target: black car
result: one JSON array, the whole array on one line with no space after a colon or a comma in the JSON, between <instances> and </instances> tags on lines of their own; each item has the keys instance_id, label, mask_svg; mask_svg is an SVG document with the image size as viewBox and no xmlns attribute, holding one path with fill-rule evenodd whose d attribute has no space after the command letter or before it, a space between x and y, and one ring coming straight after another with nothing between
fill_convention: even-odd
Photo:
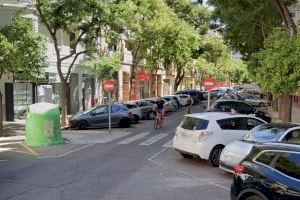
<instances>
[{"instance_id":1,"label":"black car","mask_svg":"<svg viewBox=\"0 0 300 200\"><path fill-rule=\"evenodd\" d=\"M260 118L269 123L272 120L270 115L268 113L258 110L252 106L244 102L235 100L225 100L221 99L223 100L217 100L211 107L211 111L216 112L229 112L234 111L241 114L245 114L249 115L250 114L254 114L255 116Z\"/></svg>"},{"instance_id":2,"label":"black car","mask_svg":"<svg viewBox=\"0 0 300 200\"><path fill-rule=\"evenodd\" d=\"M205 99L204 98L203 95L200 91L194 90L184 90L176 92L176 95L180 94L184 94L189 95L193 98L194 104L197 104L201 102L201 100Z\"/></svg>"},{"instance_id":3,"label":"black car","mask_svg":"<svg viewBox=\"0 0 300 200\"><path fill-rule=\"evenodd\" d=\"M235 173L233 183L231 187L231 199L236 200L300 200L300 145L282 144L272 144L258 145L253 147L249 155L238 165L234 169Z\"/></svg>"}]
</instances>

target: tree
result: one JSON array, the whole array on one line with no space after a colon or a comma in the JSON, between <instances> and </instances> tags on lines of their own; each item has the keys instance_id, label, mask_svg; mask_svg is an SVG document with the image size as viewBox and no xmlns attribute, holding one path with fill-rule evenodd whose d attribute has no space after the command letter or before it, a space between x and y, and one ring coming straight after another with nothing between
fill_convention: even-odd
<instances>
[{"instance_id":1,"label":"tree","mask_svg":"<svg viewBox=\"0 0 300 200\"><path fill-rule=\"evenodd\" d=\"M24 18L20 16L15 16L12 20L10 24L0 28L0 80L4 74L11 73L18 73L23 80L36 80L44 74L44 70L46 66L45 42L45 38L40 34L35 31L32 22L28 19ZM2 95L0 90L0 135L3 135L2 100Z\"/></svg>"},{"instance_id":2,"label":"tree","mask_svg":"<svg viewBox=\"0 0 300 200\"><path fill-rule=\"evenodd\" d=\"M96 0L82 1L79 4L77 0L52 1L50 0L35 0L31 6L32 9L40 19L42 23L46 26L52 40L56 55L56 61L57 69L61 82L61 120L62 126L67 126L67 92L68 82L70 75L75 63L81 54L91 54L96 51L96 42L102 35L104 31L110 28L109 25L115 22L111 8L114 4L114 1L100 1ZM76 34L75 40L70 42L72 49L68 55L62 55L60 50L59 37L60 36L59 31L63 31L65 33L72 33ZM67 73L63 74L63 63L67 61L70 63L67 67Z\"/></svg>"},{"instance_id":3,"label":"tree","mask_svg":"<svg viewBox=\"0 0 300 200\"><path fill-rule=\"evenodd\" d=\"M258 66L259 73L257 73L257 80L262 89L271 93L276 97L282 97L284 102L281 109L291 109L290 104L291 104L292 99L287 96L294 93L299 88L300 76L300 62L298 56L300 53L300 36L296 37L291 37L286 34L283 29L275 29L273 33L265 40L263 49L254 55L258 62ZM290 111L281 113L282 120L287 121L291 121L290 116L291 110Z\"/></svg>"},{"instance_id":4,"label":"tree","mask_svg":"<svg viewBox=\"0 0 300 200\"><path fill-rule=\"evenodd\" d=\"M234 0L210 0L209 2L216 8L215 13L216 17L222 21L225 25L223 29L223 33L227 41L231 43L233 47L241 51L252 65L251 71L256 73L258 76L262 76L261 66L258 71L259 64L253 60L250 59L255 58L251 55L257 52L262 48L271 46L263 43L272 32L274 28L279 27L284 28L286 34L290 37L297 37L297 29L292 17L289 7L294 5L297 1L295 0L269 0L265 1L251 0L242 1ZM290 121L291 119L292 99L291 94L284 93L280 98L280 106L284 108L279 110L283 121ZM280 74L282 79L289 79L289 76L284 73ZM276 53L272 51L266 51L264 53L272 53ZM274 67L277 68L280 72L280 68ZM290 58L283 58L288 60ZM263 66L267 68L269 66Z\"/></svg>"},{"instance_id":5,"label":"tree","mask_svg":"<svg viewBox=\"0 0 300 200\"><path fill-rule=\"evenodd\" d=\"M275 6L271 0L262 1L258 0L209 0L209 2L214 8L214 16L215 22L218 26L218 29L222 34L225 40L228 41L233 48L243 53L246 57L251 56L251 54L258 51L263 45L264 40L267 36L271 32L273 27L281 25L281 19L277 11Z\"/></svg>"}]
</instances>

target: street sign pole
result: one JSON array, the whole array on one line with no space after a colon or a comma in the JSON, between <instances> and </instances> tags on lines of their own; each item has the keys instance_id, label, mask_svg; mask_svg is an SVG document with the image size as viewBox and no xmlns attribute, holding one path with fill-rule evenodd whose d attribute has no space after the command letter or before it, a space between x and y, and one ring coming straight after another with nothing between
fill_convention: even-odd
<instances>
[{"instance_id":1,"label":"street sign pole","mask_svg":"<svg viewBox=\"0 0 300 200\"><path fill-rule=\"evenodd\" d=\"M111 132L111 92L109 92L109 114L108 112L109 118L109 135Z\"/></svg>"},{"instance_id":2,"label":"street sign pole","mask_svg":"<svg viewBox=\"0 0 300 200\"><path fill-rule=\"evenodd\" d=\"M211 94L211 93L210 89L208 92L208 97L207 108L207 112L210 108Z\"/></svg>"}]
</instances>

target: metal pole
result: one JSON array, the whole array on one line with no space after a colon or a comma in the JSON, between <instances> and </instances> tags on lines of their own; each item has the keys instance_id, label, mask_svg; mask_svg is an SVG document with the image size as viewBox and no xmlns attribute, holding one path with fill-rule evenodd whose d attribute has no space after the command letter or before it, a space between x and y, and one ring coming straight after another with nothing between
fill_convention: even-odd
<instances>
[{"instance_id":1,"label":"metal pole","mask_svg":"<svg viewBox=\"0 0 300 200\"><path fill-rule=\"evenodd\" d=\"M109 133L111 133L111 92L109 92L109 114L108 112L109 116Z\"/></svg>"},{"instance_id":2,"label":"metal pole","mask_svg":"<svg viewBox=\"0 0 300 200\"><path fill-rule=\"evenodd\" d=\"M207 110L208 112L210 108L211 94L210 89L208 92L208 97L207 106Z\"/></svg>"}]
</instances>

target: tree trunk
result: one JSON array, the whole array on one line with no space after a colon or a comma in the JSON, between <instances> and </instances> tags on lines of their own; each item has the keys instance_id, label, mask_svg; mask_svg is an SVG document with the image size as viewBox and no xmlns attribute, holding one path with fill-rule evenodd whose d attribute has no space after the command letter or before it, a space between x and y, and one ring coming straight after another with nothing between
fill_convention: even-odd
<instances>
[{"instance_id":1,"label":"tree trunk","mask_svg":"<svg viewBox=\"0 0 300 200\"><path fill-rule=\"evenodd\" d=\"M185 73L184 71L180 70L178 70L175 78L174 88L174 92L176 92L178 88L178 87L182 81L184 77Z\"/></svg>"},{"instance_id":2,"label":"tree trunk","mask_svg":"<svg viewBox=\"0 0 300 200\"><path fill-rule=\"evenodd\" d=\"M292 96L290 95L284 95L279 98L279 113L280 119L284 122L291 122L292 116Z\"/></svg>"},{"instance_id":3,"label":"tree trunk","mask_svg":"<svg viewBox=\"0 0 300 200\"><path fill-rule=\"evenodd\" d=\"M2 104L2 100L3 96L0 90L0 137L3 137L4 136L3 123L3 119Z\"/></svg>"},{"instance_id":4,"label":"tree trunk","mask_svg":"<svg viewBox=\"0 0 300 200\"><path fill-rule=\"evenodd\" d=\"M64 80L61 80L61 125L62 127L66 127L68 125L67 116L67 105L68 107L67 102L67 85L66 80L62 79Z\"/></svg>"},{"instance_id":5,"label":"tree trunk","mask_svg":"<svg viewBox=\"0 0 300 200\"><path fill-rule=\"evenodd\" d=\"M279 104L278 98L273 98L272 101L272 107L273 111L276 111L276 113L279 109L278 103Z\"/></svg>"},{"instance_id":6,"label":"tree trunk","mask_svg":"<svg viewBox=\"0 0 300 200\"><path fill-rule=\"evenodd\" d=\"M133 65L132 64L131 69L129 81L129 86L130 84L129 91L129 100L134 100L132 98L133 86L132 88L133 79L135 79L135 66Z\"/></svg>"}]
</instances>

